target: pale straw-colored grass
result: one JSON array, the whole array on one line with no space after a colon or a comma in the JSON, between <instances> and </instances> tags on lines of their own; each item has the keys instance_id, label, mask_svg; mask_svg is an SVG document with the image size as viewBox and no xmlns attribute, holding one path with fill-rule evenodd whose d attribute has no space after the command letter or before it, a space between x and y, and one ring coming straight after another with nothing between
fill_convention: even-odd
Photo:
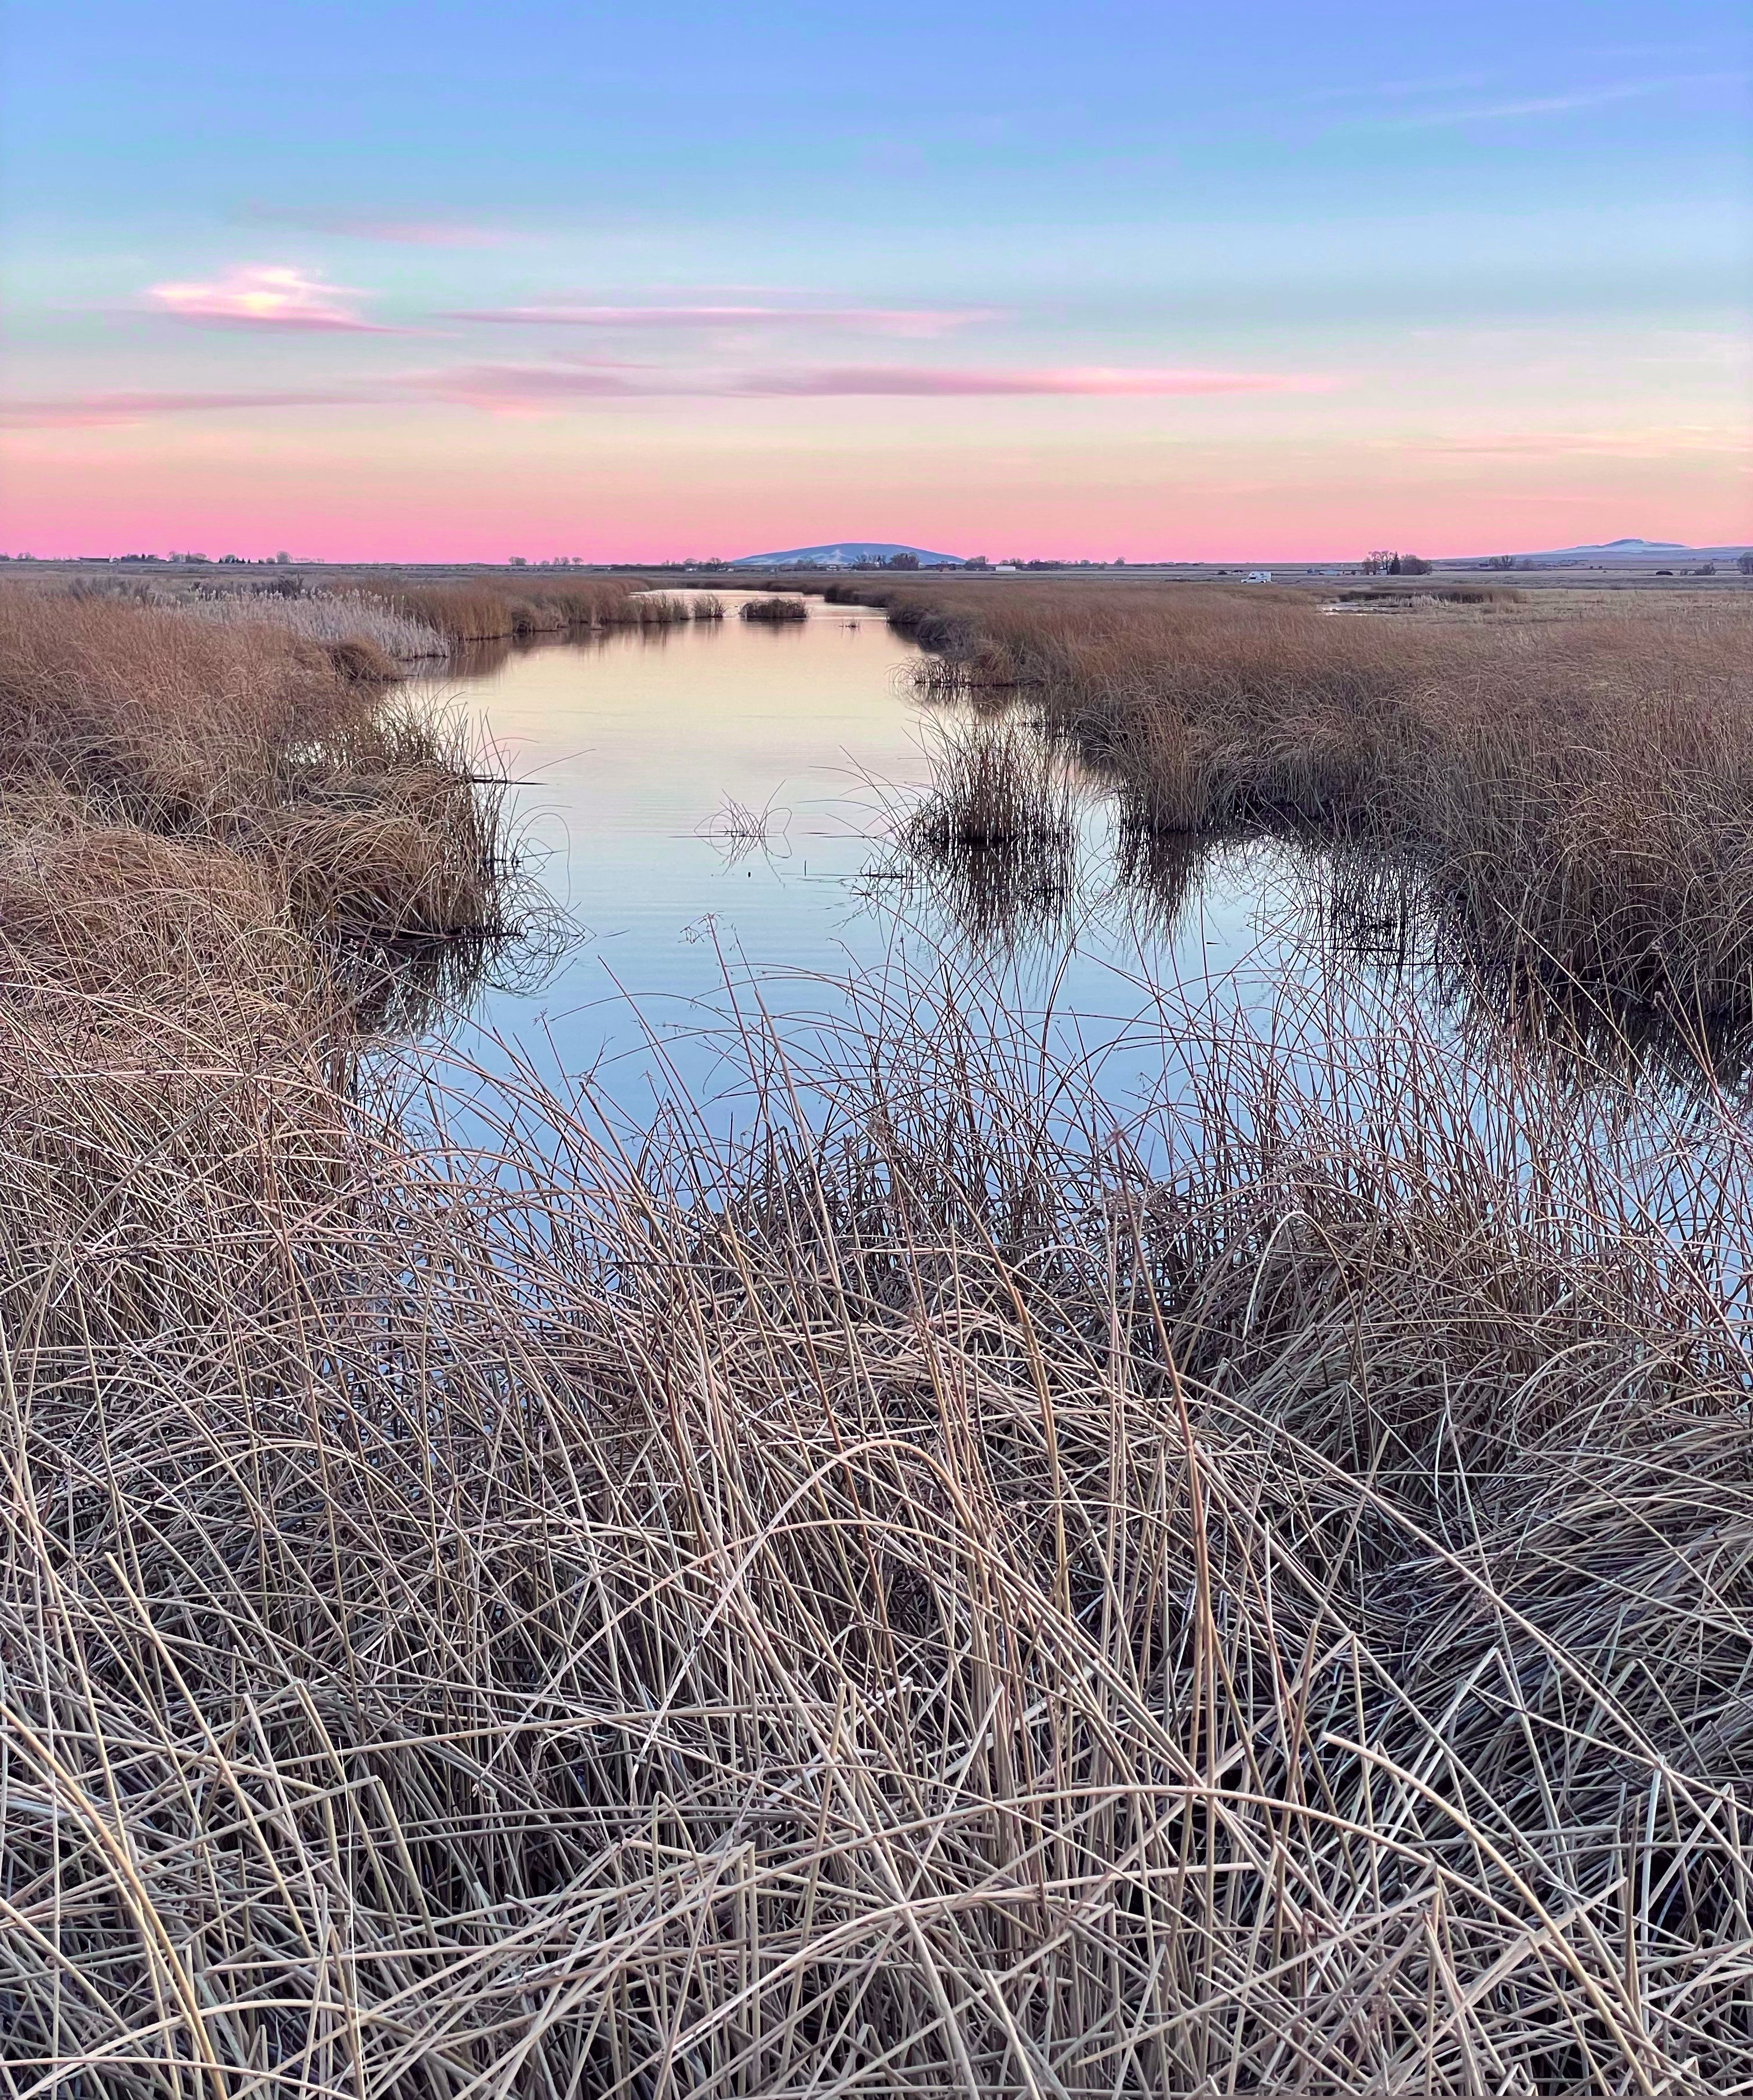
<instances>
[{"instance_id":1,"label":"pale straw-colored grass","mask_svg":"<svg viewBox=\"0 0 1753 2100\"><path fill-rule=\"evenodd\" d=\"M0 1123L14 1300L3 1385L11 1476L0 1568L7 1712L0 2054L19 2093L391 2095L1725 2091L1753 2082L1746 1785L1753 1776L1746 1371L1737 1292L1640 1202L1628 1143L1578 1145L1577 1110L1521 1069L1468 1071L1409 1028L1305 1073L1238 1040L1211 1049L1199 1121L1164 1123L1153 1159L1034 1033L903 979L810 1069L748 1016L754 1118L734 1154L707 1145L681 1101L651 1129L620 1132L591 1105L514 1091L498 1143L439 1154L318 1095L232 1073L193 1126L50 1088L85 1165L40 1157L44 1103ZM1744 1141L1730 1128L1680 1155L1693 1215L1746 1202Z\"/></svg>"},{"instance_id":2,"label":"pale straw-colored grass","mask_svg":"<svg viewBox=\"0 0 1753 2100\"><path fill-rule=\"evenodd\" d=\"M408 668L445 656L450 646L445 637L433 625L358 590L316 591L302 595L232 592L190 598L181 602L181 609L193 617L230 626L270 625L325 645L362 642L379 651L392 664Z\"/></svg>"}]
</instances>

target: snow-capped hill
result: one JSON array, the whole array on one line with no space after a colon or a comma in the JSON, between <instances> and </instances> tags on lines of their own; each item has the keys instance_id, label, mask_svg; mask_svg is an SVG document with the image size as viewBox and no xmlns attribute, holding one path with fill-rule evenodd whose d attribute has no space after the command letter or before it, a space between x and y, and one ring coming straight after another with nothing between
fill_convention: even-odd
<instances>
[{"instance_id":1,"label":"snow-capped hill","mask_svg":"<svg viewBox=\"0 0 1753 2100\"><path fill-rule=\"evenodd\" d=\"M963 558L896 543L839 542L739 558L730 565L735 567L779 567L809 562L823 568L845 568L873 561L887 561L901 554L915 556L921 567L959 565Z\"/></svg>"}]
</instances>

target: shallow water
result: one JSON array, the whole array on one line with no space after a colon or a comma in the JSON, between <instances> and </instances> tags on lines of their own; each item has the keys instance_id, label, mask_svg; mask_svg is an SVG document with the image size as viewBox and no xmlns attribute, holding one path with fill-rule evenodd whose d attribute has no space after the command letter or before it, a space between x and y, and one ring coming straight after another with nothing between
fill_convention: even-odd
<instances>
[{"instance_id":1,"label":"shallow water","mask_svg":"<svg viewBox=\"0 0 1753 2100\"><path fill-rule=\"evenodd\" d=\"M1356 1172L1358 1136L1376 1159L1460 1188L1509 1179L1537 1190L1561 1156L1592 1188L1583 1208L1632 1216L1677 1247L1705 1226L1725 1277L1743 1266L1732 1221L1749 1211L1743 1060L1729 1059L1733 1082L1663 1039L1581 1038L1455 959L1455 946L1353 854L1264 835L1227 843L1161 841L1141 860L1129 854L1113 796L1066 761L1066 830L1053 853L934 864L903 849L906 816L942 775L945 735L984 733L979 719L921 702L908 678L921 655L871 613L815 602L797 625L726 620L524 649L444 689L484 727L514 779L536 936L513 951L447 1031L453 1105L495 1130L535 1081L640 1147L679 1101L693 1132L717 1142L750 1129L757 1084L774 1104L772 1045L783 1042L806 1117L890 1058L903 1088L969 1092L996 1123L1032 1096L1158 1175L1255 1126L1286 1134L1316 1174Z\"/></svg>"},{"instance_id":2,"label":"shallow water","mask_svg":"<svg viewBox=\"0 0 1753 2100\"><path fill-rule=\"evenodd\" d=\"M812 602L807 621L776 627L740 622L729 595L726 620L534 647L448 686L486 726L514 779L527 857L566 922L563 949L532 984L519 977L482 992L467 1018L471 1042L490 1065L514 1049L546 1074L594 1073L631 1110L670 1067L694 1089L710 1091L718 1057L699 1035L722 1012L727 973L785 1015L843 1013L849 990L910 968L968 970L1023 1012L1054 1012L1093 1039L1111 1039L1163 984L1189 999L1243 1006L1289 961L1279 915L1292 867L1283 850L1264 841L1203 855L1191 883L1177 869L1173 927L1149 883L1126 880L1108 798L1086 787L1075 791L1073 850L1044 886L969 889L952 871L923 870L896 848L897 824L930 779L943 717L910 695L907 674L920 653L871 613ZM1150 1080L1149 1058L1112 1075L1117 1085Z\"/></svg>"}]
</instances>

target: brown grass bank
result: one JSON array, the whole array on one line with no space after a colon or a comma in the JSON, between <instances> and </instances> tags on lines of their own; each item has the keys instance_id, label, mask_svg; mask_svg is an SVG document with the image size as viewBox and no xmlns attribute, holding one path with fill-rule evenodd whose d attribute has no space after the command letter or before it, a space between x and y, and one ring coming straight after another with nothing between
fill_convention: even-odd
<instances>
[{"instance_id":1,"label":"brown grass bank","mask_svg":"<svg viewBox=\"0 0 1753 2100\"><path fill-rule=\"evenodd\" d=\"M390 585L378 578L360 586L374 591L398 611L434 627L455 644L582 633L608 629L661 627L722 618L722 605L710 592L654 592L643 577L618 576L564 582L509 583L488 577L452 583Z\"/></svg>"},{"instance_id":2,"label":"brown grass bank","mask_svg":"<svg viewBox=\"0 0 1753 2100\"><path fill-rule=\"evenodd\" d=\"M215 896L255 915L266 948L299 942L338 963L407 946L490 936L503 926L508 865L501 805L462 726L409 707L374 678L362 681L347 647L320 646L272 624L214 624L119 600L0 593L0 795L15 863L21 841L52 842L53 878L43 877L48 905L62 884L99 893L131 854L143 867L182 869L196 918ZM13 936L30 918L15 898L5 931ZM313 964L294 973L308 984L323 974ZM82 854L90 859L89 882L73 871Z\"/></svg>"},{"instance_id":3,"label":"brown grass bank","mask_svg":"<svg viewBox=\"0 0 1753 2100\"><path fill-rule=\"evenodd\" d=\"M877 594L894 623L938 654L925 684L944 692L1027 690L1094 767L1121 786L1135 827L1193 831L1252 822L1312 827L1410 856L1507 962L1549 966L1624 995L1710 1019L1753 1011L1753 607L1579 597L1561 606L1506 604L1337 615L1289 591L1003 583L889 586Z\"/></svg>"}]
</instances>

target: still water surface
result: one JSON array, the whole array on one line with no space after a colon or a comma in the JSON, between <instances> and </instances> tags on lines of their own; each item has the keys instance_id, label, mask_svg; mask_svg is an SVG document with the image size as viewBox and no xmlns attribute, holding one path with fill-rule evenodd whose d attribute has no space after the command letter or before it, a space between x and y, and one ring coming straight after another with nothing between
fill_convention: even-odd
<instances>
[{"instance_id":1,"label":"still water surface","mask_svg":"<svg viewBox=\"0 0 1753 2100\"><path fill-rule=\"evenodd\" d=\"M1031 1086L1075 1120L1090 1101L1151 1174L1254 1127L1287 1134L1314 1173L1355 1174L1358 1136L1385 1171L1468 1188L1508 1176L1537 1194L1562 1160L1589 1186L1584 1211L1632 1212L1678 1246L1753 1209L1742 1054L1732 1079L1659 1041L1602 1061L1596 1043L1508 1008L1489 972L1469 973L1336 851L1265 836L1130 859L1112 794L1074 773L1069 840L1046 890L969 889L901 850L897 832L941 762L944 734L982 727L919 700L908 679L920 654L871 613L810 602L808 620L786 626L746 624L727 619L524 650L448 688L489 735L518 787L517 814L538 905L556 937L520 949L449 1030L462 1070L486 1074L488 1125L508 1072L591 1105L638 1145L664 1103L686 1096L693 1128L717 1140L748 1130L750 1057L731 1015L739 1008L809 1069L870 1070L873 1021L916 1071L954 1039L1002 1049L1026 1083L991 1087L983 1114L1009 1117ZM1732 1233L1715 1258L1739 1282L1746 1255Z\"/></svg>"},{"instance_id":2,"label":"still water surface","mask_svg":"<svg viewBox=\"0 0 1753 2100\"><path fill-rule=\"evenodd\" d=\"M1121 877L1111 806L1098 792L1076 799L1075 872L1042 924L969 929L964 898L910 870L893 843L897 818L929 781L943 714L912 697L907 674L920 653L872 613L811 602L809 619L789 626L743 623L726 593L726 620L531 648L450 687L486 727L514 779L526 856L563 919L566 938L545 969L484 991L468 1017L472 1048L490 1064L512 1050L554 1074L591 1072L632 1112L665 1065L709 1093L717 1056L700 1035L722 1011L727 972L780 1014L831 1016L899 964L972 970L1020 1011L1058 1015L1084 1037L1113 1039L1158 986L1173 982L1184 996L1245 1007L1287 960L1266 920L1287 871L1267 844L1208 855L1168 931L1147 893ZM1120 1057L1109 1084L1150 1079L1149 1061Z\"/></svg>"}]
</instances>

